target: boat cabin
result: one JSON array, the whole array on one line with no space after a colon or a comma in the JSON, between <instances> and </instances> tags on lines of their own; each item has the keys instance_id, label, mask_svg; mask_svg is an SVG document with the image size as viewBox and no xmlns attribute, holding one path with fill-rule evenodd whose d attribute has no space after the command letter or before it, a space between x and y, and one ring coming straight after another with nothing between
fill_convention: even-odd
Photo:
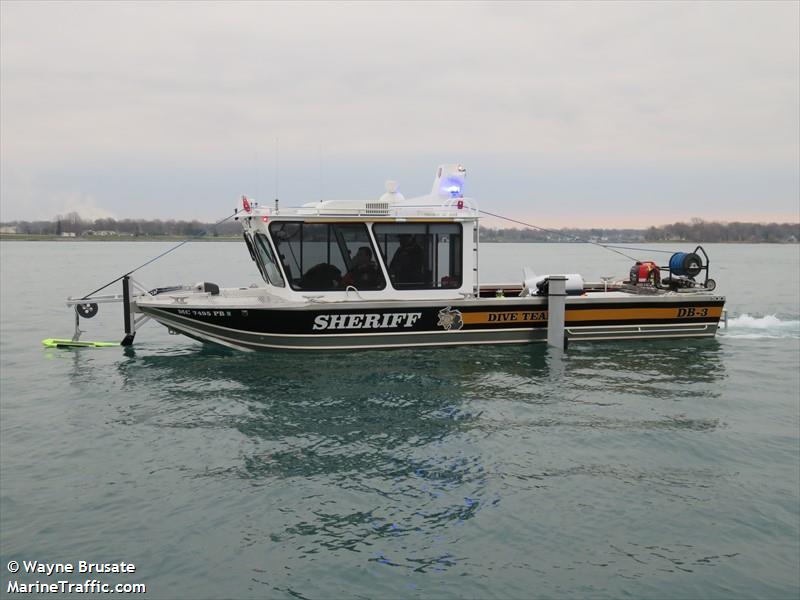
<instances>
[{"instance_id":1,"label":"boat cabin","mask_svg":"<svg viewBox=\"0 0 800 600\"><path fill-rule=\"evenodd\" d=\"M289 300L306 300L320 297L345 300L414 299L438 299L461 298L475 294L477 289L478 227L478 210L475 202L463 196L465 169L459 165L442 165L439 169L430 195L407 200L399 193L395 182L387 182L386 191L378 201L322 201L293 208L271 208L243 199L244 211L241 217L246 245L271 294Z\"/></svg>"}]
</instances>

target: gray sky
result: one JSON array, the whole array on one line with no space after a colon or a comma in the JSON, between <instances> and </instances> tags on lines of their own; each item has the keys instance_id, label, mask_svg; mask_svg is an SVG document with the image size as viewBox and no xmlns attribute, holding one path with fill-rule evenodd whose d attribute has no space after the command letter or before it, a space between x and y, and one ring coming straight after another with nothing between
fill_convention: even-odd
<instances>
[{"instance_id":1,"label":"gray sky","mask_svg":"<svg viewBox=\"0 0 800 600\"><path fill-rule=\"evenodd\" d=\"M0 2L0 220L47 218L76 209L84 216L217 219L230 212L243 192L268 202L274 197L276 137L279 141L279 193L284 206L320 199L380 196L385 179L396 178L406 197L428 192L437 164L459 161L467 167L467 191L484 209L551 226L643 226L693 218L798 221L800 211L800 2L629 3L293 3L21 2Z\"/></svg>"}]
</instances>

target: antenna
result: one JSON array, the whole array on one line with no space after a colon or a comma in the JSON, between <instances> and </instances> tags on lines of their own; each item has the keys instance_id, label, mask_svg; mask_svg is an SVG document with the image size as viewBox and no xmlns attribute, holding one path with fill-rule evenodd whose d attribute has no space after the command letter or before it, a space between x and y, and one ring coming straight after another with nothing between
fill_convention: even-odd
<instances>
[{"instance_id":1,"label":"antenna","mask_svg":"<svg viewBox=\"0 0 800 600\"><path fill-rule=\"evenodd\" d=\"M274 179L275 177L275 211L278 212L279 200L279 137L275 137L275 164L274 166L275 172Z\"/></svg>"},{"instance_id":2,"label":"antenna","mask_svg":"<svg viewBox=\"0 0 800 600\"><path fill-rule=\"evenodd\" d=\"M259 191L259 157L257 149L255 152L254 164L255 172L255 192L256 190L255 197L256 199L260 198Z\"/></svg>"},{"instance_id":3,"label":"antenna","mask_svg":"<svg viewBox=\"0 0 800 600\"><path fill-rule=\"evenodd\" d=\"M318 146L319 172L319 198L321 202L324 198L323 169L322 147L320 143Z\"/></svg>"}]
</instances>

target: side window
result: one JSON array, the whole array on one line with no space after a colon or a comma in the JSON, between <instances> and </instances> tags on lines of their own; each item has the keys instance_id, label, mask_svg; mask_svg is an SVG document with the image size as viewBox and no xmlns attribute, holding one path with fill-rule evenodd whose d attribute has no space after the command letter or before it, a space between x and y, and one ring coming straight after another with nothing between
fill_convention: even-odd
<instances>
[{"instance_id":1,"label":"side window","mask_svg":"<svg viewBox=\"0 0 800 600\"><path fill-rule=\"evenodd\" d=\"M268 282L277 287L284 287L285 283L282 275L266 236L261 233L256 233L254 242L255 250L265 278Z\"/></svg>"},{"instance_id":2,"label":"side window","mask_svg":"<svg viewBox=\"0 0 800 600\"><path fill-rule=\"evenodd\" d=\"M462 228L460 224L396 223L398 224L375 224L373 229L380 251L387 266L392 285L397 289L426 289L457 288L461 286L462 278Z\"/></svg>"},{"instance_id":3,"label":"side window","mask_svg":"<svg viewBox=\"0 0 800 600\"><path fill-rule=\"evenodd\" d=\"M352 286L359 290L380 290L386 287L384 275L378 263L377 253L373 247L365 224L343 224L333 226L340 247L343 251L342 256L344 264L342 282L343 287Z\"/></svg>"},{"instance_id":4,"label":"side window","mask_svg":"<svg viewBox=\"0 0 800 600\"><path fill-rule=\"evenodd\" d=\"M255 254L249 234L243 231L243 237L252 260L257 263L257 260ZM260 264L259 267L260 270Z\"/></svg>"},{"instance_id":5,"label":"side window","mask_svg":"<svg viewBox=\"0 0 800 600\"><path fill-rule=\"evenodd\" d=\"M291 287L296 290L321 291L334 291L353 286L360 290L376 290L385 288L385 281L376 258L365 223L306 223L273 221L269 229Z\"/></svg>"},{"instance_id":6,"label":"side window","mask_svg":"<svg viewBox=\"0 0 800 600\"><path fill-rule=\"evenodd\" d=\"M294 284L302 274L300 267L303 259L302 252L302 238L301 223L291 222L274 222L269 226L270 233L278 255L278 260L282 264L284 272L292 288L296 289Z\"/></svg>"}]
</instances>

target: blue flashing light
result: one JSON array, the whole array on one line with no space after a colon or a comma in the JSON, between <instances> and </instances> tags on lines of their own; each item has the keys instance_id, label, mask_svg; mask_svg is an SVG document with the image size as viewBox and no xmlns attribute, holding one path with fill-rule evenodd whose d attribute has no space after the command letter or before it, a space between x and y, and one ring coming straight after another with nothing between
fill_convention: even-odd
<instances>
[{"instance_id":1,"label":"blue flashing light","mask_svg":"<svg viewBox=\"0 0 800 600\"><path fill-rule=\"evenodd\" d=\"M443 192L449 195L453 198L462 197L462 187L463 183L460 179L454 178L447 178L442 181L440 188Z\"/></svg>"}]
</instances>

